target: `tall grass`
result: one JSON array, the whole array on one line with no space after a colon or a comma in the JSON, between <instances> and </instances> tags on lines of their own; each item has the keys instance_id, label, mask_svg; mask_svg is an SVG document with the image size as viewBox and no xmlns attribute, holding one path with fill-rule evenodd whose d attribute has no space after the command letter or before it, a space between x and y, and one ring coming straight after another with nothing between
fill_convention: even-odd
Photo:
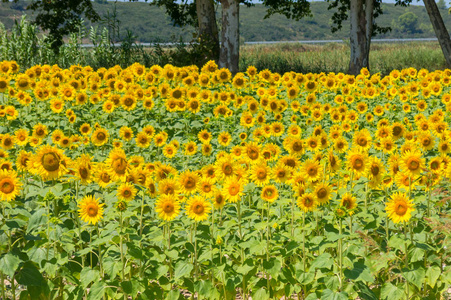
<instances>
[{"instance_id":1,"label":"tall grass","mask_svg":"<svg viewBox=\"0 0 451 300\"><path fill-rule=\"evenodd\" d=\"M347 72L349 63L350 52L348 43L339 44L335 43L320 45L304 45L301 43L287 43L287 44L243 46L241 49L240 66L240 70L245 70L249 65L253 65L259 69L266 69L283 74L285 72L292 71L304 73L337 72ZM446 64L438 42L411 42L409 43L398 43L394 44L382 43L373 43L370 54L370 69L373 74L379 72L384 75L389 73L392 69L401 69L411 67L418 69L424 68L429 70L446 69Z\"/></svg>"}]
</instances>

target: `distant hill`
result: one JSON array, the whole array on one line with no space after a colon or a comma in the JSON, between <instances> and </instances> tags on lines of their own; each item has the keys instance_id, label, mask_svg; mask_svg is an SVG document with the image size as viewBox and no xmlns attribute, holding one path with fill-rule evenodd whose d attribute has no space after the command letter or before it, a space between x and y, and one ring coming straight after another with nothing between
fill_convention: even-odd
<instances>
[{"instance_id":1,"label":"distant hill","mask_svg":"<svg viewBox=\"0 0 451 300\"><path fill-rule=\"evenodd\" d=\"M242 41L282 41L336 39L348 39L349 23L344 23L342 30L333 34L330 29L332 11L327 10L328 3L324 2L311 2L312 16L298 21L289 20L281 15L274 15L267 19L263 19L266 11L263 5L257 4L253 7L248 8L244 6L240 6L240 31ZM104 21L96 24L86 23L87 29L91 26L104 27L106 16L110 14L110 21L115 7L121 36L125 35L126 30L130 30L139 42L172 42L182 40L186 42L192 39L194 29L190 27L173 27L170 19L165 13L164 9L152 6L147 3L139 2L115 2L95 1L94 6L99 15L104 16ZM423 38L435 36L424 6L397 7L392 4L381 4L385 13L376 20L380 26L391 26L393 30L386 34L377 36L379 38ZM14 21L24 14L33 19L32 13L25 10L28 1L21 0L17 3L0 3L0 21L8 29L12 28ZM445 8L441 12L447 28L451 29L451 18Z\"/></svg>"}]
</instances>

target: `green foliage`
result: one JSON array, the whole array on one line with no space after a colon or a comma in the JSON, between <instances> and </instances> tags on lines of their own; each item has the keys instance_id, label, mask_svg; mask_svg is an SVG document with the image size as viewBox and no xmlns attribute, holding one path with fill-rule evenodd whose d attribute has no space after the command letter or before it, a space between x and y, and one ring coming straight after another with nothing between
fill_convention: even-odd
<instances>
[{"instance_id":1,"label":"green foliage","mask_svg":"<svg viewBox=\"0 0 451 300\"><path fill-rule=\"evenodd\" d=\"M399 30L403 33L415 33L419 32L418 25L418 18L414 13L410 12L407 12L397 18L397 25L399 26Z\"/></svg>"}]
</instances>

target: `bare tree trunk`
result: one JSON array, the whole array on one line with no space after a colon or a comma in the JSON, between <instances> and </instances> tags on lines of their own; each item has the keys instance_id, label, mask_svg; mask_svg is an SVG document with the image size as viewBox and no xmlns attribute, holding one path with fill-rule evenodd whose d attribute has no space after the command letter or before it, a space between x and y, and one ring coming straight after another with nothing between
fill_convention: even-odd
<instances>
[{"instance_id":1,"label":"bare tree trunk","mask_svg":"<svg viewBox=\"0 0 451 300\"><path fill-rule=\"evenodd\" d=\"M221 0L222 8L222 20L221 43L219 63L219 67L224 68L228 68L232 74L236 74L238 72L239 54L239 0Z\"/></svg>"},{"instance_id":2,"label":"bare tree trunk","mask_svg":"<svg viewBox=\"0 0 451 300\"><path fill-rule=\"evenodd\" d=\"M450 36L445 26L439 10L435 1L433 0L424 0L424 3L431 22L440 45L446 61L447 66L451 68L451 43Z\"/></svg>"},{"instance_id":3,"label":"bare tree trunk","mask_svg":"<svg viewBox=\"0 0 451 300\"><path fill-rule=\"evenodd\" d=\"M369 44L367 40L366 28L365 11L363 5L363 0L350 0L350 49L351 51L349 69L348 73L355 75L359 74L361 69L368 66L369 59L368 58L369 53L369 49L367 48Z\"/></svg>"},{"instance_id":4,"label":"bare tree trunk","mask_svg":"<svg viewBox=\"0 0 451 300\"><path fill-rule=\"evenodd\" d=\"M374 4L374 0L365 0L365 11L366 31L366 38L367 42L366 49L367 53L368 67L369 65L369 56L371 43L373 28L373 24L374 16L373 18Z\"/></svg>"},{"instance_id":5,"label":"bare tree trunk","mask_svg":"<svg viewBox=\"0 0 451 300\"><path fill-rule=\"evenodd\" d=\"M205 43L211 48L211 53L210 58L217 60L219 59L219 49L220 51L218 28L217 29L216 17L215 13L214 0L196 0L196 10L198 19L199 35L200 39Z\"/></svg>"}]
</instances>

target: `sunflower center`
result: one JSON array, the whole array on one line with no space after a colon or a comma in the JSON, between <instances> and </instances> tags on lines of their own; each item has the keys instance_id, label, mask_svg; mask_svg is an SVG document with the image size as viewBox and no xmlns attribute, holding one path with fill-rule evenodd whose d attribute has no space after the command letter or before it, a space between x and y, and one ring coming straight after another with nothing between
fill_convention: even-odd
<instances>
[{"instance_id":1,"label":"sunflower center","mask_svg":"<svg viewBox=\"0 0 451 300\"><path fill-rule=\"evenodd\" d=\"M80 167L79 170L80 177L83 179L85 179L89 177L89 170L85 167Z\"/></svg>"},{"instance_id":2,"label":"sunflower center","mask_svg":"<svg viewBox=\"0 0 451 300\"><path fill-rule=\"evenodd\" d=\"M358 139L358 144L361 146L366 146L368 142L366 138L362 137Z\"/></svg>"},{"instance_id":3,"label":"sunflower center","mask_svg":"<svg viewBox=\"0 0 451 300\"><path fill-rule=\"evenodd\" d=\"M302 149L302 143L298 141L297 141L293 143L292 148L295 152L301 151Z\"/></svg>"},{"instance_id":4,"label":"sunflower center","mask_svg":"<svg viewBox=\"0 0 451 300\"><path fill-rule=\"evenodd\" d=\"M232 185L229 189L229 194L232 196L234 196L238 194L239 190L239 189L236 185Z\"/></svg>"},{"instance_id":5,"label":"sunflower center","mask_svg":"<svg viewBox=\"0 0 451 300\"><path fill-rule=\"evenodd\" d=\"M265 170L258 170L257 173L257 178L261 180L266 178L267 176L267 174Z\"/></svg>"},{"instance_id":6,"label":"sunflower center","mask_svg":"<svg viewBox=\"0 0 451 300\"><path fill-rule=\"evenodd\" d=\"M8 178L4 178L4 179L0 181L0 191L5 194L9 194L14 191L15 187L13 182Z\"/></svg>"},{"instance_id":7,"label":"sunflower center","mask_svg":"<svg viewBox=\"0 0 451 300\"><path fill-rule=\"evenodd\" d=\"M102 176L101 174L100 178L103 182L108 183L110 180L110 176L106 173L102 173Z\"/></svg>"},{"instance_id":8,"label":"sunflower center","mask_svg":"<svg viewBox=\"0 0 451 300\"><path fill-rule=\"evenodd\" d=\"M309 167L307 171L308 175L311 176L316 176L317 174L317 168L313 167Z\"/></svg>"},{"instance_id":9,"label":"sunflower center","mask_svg":"<svg viewBox=\"0 0 451 300\"><path fill-rule=\"evenodd\" d=\"M127 163L125 159L123 158L118 158L114 160L112 164L112 167L117 174L125 174L126 169L127 167Z\"/></svg>"},{"instance_id":10,"label":"sunflower center","mask_svg":"<svg viewBox=\"0 0 451 300\"><path fill-rule=\"evenodd\" d=\"M90 204L86 210L87 214L91 217L96 217L98 213L98 206L94 204Z\"/></svg>"},{"instance_id":11,"label":"sunflower center","mask_svg":"<svg viewBox=\"0 0 451 300\"><path fill-rule=\"evenodd\" d=\"M99 141L102 141L106 139L106 137L105 133L101 132L100 132L96 135L98 136L96 136Z\"/></svg>"},{"instance_id":12,"label":"sunflower center","mask_svg":"<svg viewBox=\"0 0 451 300\"><path fill-rule=\"evenodd\" d=\"M363 165L363 160L360 158L358 158L354 160L354 164L353 165L355 169L360 169L362 168L364 164Z\"/></svg>"},{"instance_id":13,"label":"sunflower center","mask_svg":"<svg viewBox=\"0 0 451 300\"><path fill-rule=\"evenodd\" d=\"M409 159L408 163L407 164L409 170L414 171L418 169L420 165L418 161L415 159Z\"/></svg>"},{"instance_id":14,"label":"sunflower center","mask_svg":"<svg viewBox=\"0 0 451 300\"><path fill-rule=\"evenodd\" d=\"M191 189L195 187L196 183L196 181L192 178L188 178L185 182L185 188Z\"/></svg>"},{"instance_id":15,"label":"sunflower center","mask_svg":"<svg viewBox=\"0 0 451 300\"><path fill-rule=\"evenodd\" d=\"M193 210L194 213L199 215L203 213L204 211L204 207L203 205L199 203L199 204L194 205Z\"/></svg>"},{"instance_id":16,"label":"sunflower center","mask_svg":"<svg viewBox=\"0 0 451 300\"><path fill-rule=\"evenodd\" d=\"M45 170L50 172L58 170L60 165L60 160L57 154L55 153L45 153L41 159L41 163L42 165Z\"/></svg>"},{"instance_id":17,"label":"sunflower center","mask_svg":"<svg viewBox=\"0 0 451 300\"><path fill-rule=\"evenodd\" d=\"M404 216L407 211L407 206L403 203L398 203L396 206L395 210L396 214L400 216Z\"/></svg>"},{"instance_id":18,"label":"sunflower center","mask_svg":"<svg viewBox=\"0 0 451 300\"><path fill-rule=\"evenodd\" d=\"M166 203L163 207L163 211L168 214L168 213L172 213L174 210L174 205L171 203Z\"/></svg>"},{"instance_id":19,"label":"sunflower center","mask_svg":"<svg viewBox=\"0 0 451 300\"><path fill-rule=\"evenodd\" d=\"M372 172L373 176L377 176L378 175L380 170L379 166L375 165L374 164L371 168L371 174Z\"/></svg>"},{"instance_id":20,"label":"sunflower center","mask_svg":"<svg viewBox=\"0 0 451 300\"><path fill-rule=\"evenodd\" d=\"M132 193L131 192L131 191L127 189L128 190L124 190L123 193L124 198L126 198L130 197Z\"/></svg>"},{"instance_id":21,"label":"sunflower center","mask_svg":"<svg viewBox=\"0 0 451 300\"><path fill-rule=\"evenodd\" d=\"M324 188L320 188L317 193L318 198L324 198L326 197L328 193L326 188L322 187Z\"/></svg>"},{"instance_id":22,"label":"sunflower center","mask_svg":"<svg viewBox=\"0 0 451 300\"><path fill-rule=\"evenodd\" d=\"M256 160L258 158L259 154L257 150L252 148L248 150L247 153L249 158L253 160Z\"/></svg>"}]
</instances>

